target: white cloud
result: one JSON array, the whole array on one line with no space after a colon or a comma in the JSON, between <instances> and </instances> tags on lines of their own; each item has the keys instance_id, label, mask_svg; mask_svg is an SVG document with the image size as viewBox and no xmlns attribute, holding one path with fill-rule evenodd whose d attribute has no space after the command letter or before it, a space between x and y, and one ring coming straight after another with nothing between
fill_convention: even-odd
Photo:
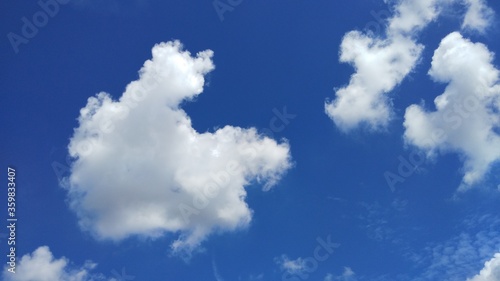
<instances>
[{"instance_id":1,"label":"white cloud","mask_svg":"<svg viewBox=\"0 0 500 281\"><path fill-rule=\"evenodd\" d=\"M57 259L54 258L50 250L47 246L42 246L37 249L31 254L27 254L21 257L14 273L8 271L8 267L5 267L3 273L3 280L6 281L89 281L104 280L102 276L91 275L90 272L97 265L89 261L80 267L71 267L68 260L64 257ZM108 280L113 281L114 279Z\"/></svg>"},{"instance_id":2,"label":"white cloud","mask_svg":"<svg viewBox=\"0 0 500 281\"><path fill-rule=\"evenodd\" d=\"M465 15L464 20L462 24L462 29L468 29L477 30L480 32L484 32L486 28L490 25L494 15L494 11L488 6L485 0L465 0L468 7L468 9Z\"/></svg>"},{"instance_id":3,"label":"white cloud","mask_svg":"<svg viewBox=\"0 0 500 281\"><path fill-rule=\"evenodd\" d=\"M344 270L343 275L342 273L342 277L351 277L355 275L354 271L349 267L345 267Z\"/></svg>"},{"instance_id":4,"label":"white cloud","mask_svg":"<svg viewBox=\"0 0 500 281\"><path fill-rule=\"evenodd\" d=\"M213 53L209 50L200 52L194 58L176 41L156 45L152 50L153 58L144 63L139 79L130 83L118 101L113 101L108 94L102 93L88 99L88 103L80 112L79 123L69 144L69 154L75 158L70 176L66 181L71 208L76 211L81 226L100 239L118 240L134 235L156 238L168 232L179 234L179 238L172 244L173 252L190 253L213 231L228 231L248 226L253 213L245 201L246 192L244 187L255 181L264 184L264 190L270 189L291 166L289 148L286 142L280 143L258 134L255 128L246 129L230 126L226 126L214 132L199 133L193 129L190 118L180 107L181 103L192 99L202 92L204 84L204 75L214 69L211 58ZM206 108L216 113L217 108Z\"/></svg>"},{"instance_id":5,"label":"white cloud","mask_svg":"<svg viewBox=\"0 0 500 281\"><path fill-rule=\"evenodd\" d=\"M472 278L468 278L467 281L499 281L500 279L500 253L496 253L492 259L486 262L485 263L484 267L480 272L480 273Z\"/></svg>"},{"instance_id":6,"label":"white cloud","mask_svg":"<svg viewBox=\"0 0 500 281\"><path fill-rule=\"evenodd\" d=\"M398 1L398 4L395 8L395 15L389 20L388 35L399 34L409 34L412 32L419 31L436 18L439 13L439 9L438 5L443 1L437 0L409 0L405 1Z\"/></svg>"},{"instance_id":7,"label":"white cloud","mask_svg":"<svg viewBox=\"0 0 500 281\"><path fill-rule=\"evenodd\" d=\"M383 40L355 31L346 34L342 41L340 61L353 64L357 72L352 75L349 85L336 91L337 98L333 102L324 104L326 112L339 128L346 132L362 123L368 124L371 129L378 129L386 126L391 117L391 110L385 93L393 89L413 68L423 48L412 40L406 37L399 35Z\"/></svg>"},{"instance_id":8,"label":"white cloud","mask_svg":"<svg viewBox=\"0 0 500 281\"><path fill-rule=\"evenodd\" d=\"M294 260L289 259L288 255L283 255L275 259L275 262L280 266L282 270L290 274L295 275L295 274L302 275L302 274L306 269L306 260L300 257Z\"/></svg>"},{"instance_id":9,"label":"white cloud","mask_svg":"<svg viewBox=\"0 0 500 281\"><path fill-rule=\"evenodd\" d=\"M388 94L412 71L419 60L424 46L416 41L418 34L431 22L437 19L442 9L450 7L453 2L463 3L457 0L408 0L406 1L398 1L394 8L394 16L388 20L384 36L380 36L369 33L363 33L359 31L351 31L344 36L340 48L340 62L352 64L356 72L352 75L348 85L337 90L335 100L325 102L325 110L327 114L342 131L347 132L363 124L372 130L385 129L393 116L392 107ZM488 25L490 10L482 0L467 0L468 8L466 12L463 24L464 28L482 30Z\"/></svg>"},{"instance_id":10,"label":"white cloud","mask_svg":"<svg viewBox=\"0 0 500 281\"><path fill-rule=\"evenodd\" d=\"M353 281L357 280L355 272L349 267L344 267L344 270L342 274L338 276L334 276L333 274L329 273L325 276L324 281Z\"/></svg>"},{"instance_id":11,"label":"white cloud","mask_svg":"<svg viewBox=\"0 0 500 281\"><path fill-rule=\"evenodd\" d=\"M412 36L416 31L420 30L436 17L436 0L427 0L423 1L402 1L395 7L395 15L389 19L385 37L377 37L372 34L364 34L358 31L351 31L344 36L340 49L340 61L352 64L356 72L352 75L348 86L336 90L336 99L325 104L326 112L339 128L344 131L348 131L362 124L368 125L370 129L375 130L385 127L391 119L392 111L390 103L386 94L392 90L411 72L418 60L423 49L422 45L416 43Z\"/></svg>"},{"instance_id":12,"label":"white cloud","mask_svg":"<svg viewBox=\"0 0 500 281\"><path fill-rule=\"evenodd\" d=\"M461 36L457 31L445 37L434 54L431 68L429 74L434 80L448 84L444 93L434 99L436 111L427 111L420 105L412 105L406 109L404 125L406 129L404 137L406 141L432 154L438 151L443 152L453 151L461 154L464 162L464 176L460 190L464 190L479 182L489 170L491 165L500 159L500 136L498 132L500 121L500 94L499 71L492 65L493 55L483 44L471 42Z\"/></svg>"},{"instance_id":13,"label":"white cloud","mask_svg":"<svg viewBox=\"0 0 500 281\"><path fill-rule=\"evenodd\" d=\"M471 216L464 219L459 225L464 231L444 241L436 243L429 243L425 248L418 259L418 264L425 265L425 269L419 278L415 278L415 280L441 280L445 281L460 280L465 280L466 277L475 274L478 270L477 266L479 261L485 261L491 258L500 248L500 236L498 230L500 223L499 217L495 215L485 215L481 216Z\"/></svg>"}]
</instances>

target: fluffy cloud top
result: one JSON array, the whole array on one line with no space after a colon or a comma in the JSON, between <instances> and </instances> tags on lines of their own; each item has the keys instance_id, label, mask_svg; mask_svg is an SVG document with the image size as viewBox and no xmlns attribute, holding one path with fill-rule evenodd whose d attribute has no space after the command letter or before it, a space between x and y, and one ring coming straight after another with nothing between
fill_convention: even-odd
<instances>
[{"instance_id":1,"label":"fluffy cloud top","mask_svg":"<svg viewBox=\"0 0 500 281\"><path fill-rule=\"evenodd\" d=\"M480 272L480 273L472 278L468 278L467 281L496 281L500 280L500 253L496 253L492 259L486 262L484 267Z\"/></svg>"},{"instance_id":2,"label":"fluffy cloud top","mask_svg":"<svg viewBox=\"0 0 500 281\"><path fill-rule=\"evenodd\" d=\"M481 180L492 164L500 159L500 135L498 130L500 122L500 95L499 72L492 64L493 55L483 44L470 42L455 31L443 39L439 47L435 52L429 74L434 80L448 84L444 93L434 99L436 111L427 111L420 105L412 105L406 109L404 125L406 129L404 136L407 142L425 150L429 153L454 151L459 153L463 156L464 166L464 173L463 182L460 190L464 190Z\"/></svg>"},{"instance_id":3,"label":"fluffy cloud top","mask_svg":"<svg viewBox=\"0 0 500 281\"><path fill-rule=\"evenodd\" d=\"M327 114L341 130L346 132L364 124L373 130L384 128L391 119L392 109L387 94L393 90L412 70L420 58L424 46L416 42L415 38L421 30L438 17L442 9L454 2L463 3L456 0L409 0L405 1L398 1L394 8L394 15L388 21L384 36L352 31L345 35L340 46L340 61L353 65L355 72L352 76L348 85L337 90L336 97L333 101L325 103L325 110ZM484 30L490 20L491 14L490 10L482 0L467 0L467 8L462 27L477 30Z\"/></svg>"},{"instance_id":4,"label":"fluffy cloud top","mask_svg":"<svg viewBox=\"0 0 500 281\"><path fill-rule=\"evenodd\" d=\"M152 59L145 62L140 72L140 78L130 83L119 100L115 101L105 92L88 99L88 103L80 112L79 123L69 144L69 153L75 160L66 183L71 207L78 214L80 225L98 238L118 240L134 235L156 238L167 232L178 233L179 237L172 245L173 250L191 252L214 230L225 231L247 226L253 213L245 201L246 193L244 187L255 181L264 184L264 190L271 188L291 165L290 160L289 145L259 135L255 128L243 129L238 127L226 126L214 132L199 133L193 129L190 118L180 107L181 102L192 99L202 92L204 84L204 75L214 69L211 58L213 54L210 50L201 52L193 57L176 41L156 45L152 50Z\"/></svg>"},{"instance_id":5,"label":"fluffy cloud top","mask_svg":"<svg viewBox=\"0 0 500 281\"><path fill-rule=\"evenodd\" d=\"M352 63L355 67L356 73L352 75L351 80L348 86L340 89L336 92L336 100L325 105L326 112L340 129L346 131L357 126L364 121L373 129L386 126L390 119L391 111L386 97L382 94L391 90L411 71L423 48L412 40L400 35L390 39L381 40L357 31L352 31L344 36L341 46L340 61Z\"/></svg>"},{"instance_id":6,"label":"fluffy cloud top","mask_svg":"<svg viewBox=\"0 0 500 281\"><path fill-rule=\"evenodd\" d=\"M97 276L91 276L90 272L96 265L88 261L85 265L78 268L72 268L68 265L69 261L65 258L55 259L47 246L42 246L37 249L31 254L27 254L22 257L17 265L15 273L9 272L6 267L3 272L3 280L6 281L78 281L105 280L101 277ZM109 281L117 281L114 279L109 279Z\"/></svg>"}]
</instances>

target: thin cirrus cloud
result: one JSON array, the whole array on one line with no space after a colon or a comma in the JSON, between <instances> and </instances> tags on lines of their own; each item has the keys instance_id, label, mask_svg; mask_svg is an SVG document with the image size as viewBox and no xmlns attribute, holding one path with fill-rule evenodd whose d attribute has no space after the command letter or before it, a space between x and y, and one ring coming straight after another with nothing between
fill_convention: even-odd
<instances>
[{"instance_id":1,"label":"thin cirrus cloud","mask_svg":"<svg viewBox=\"0 0 500 281\"><path fill-rule=\"evenodd\" d=\"M291 165L290 147L286 141L281 143L258 134L255 128L243 129L238 127L226 126L214 132L198 133L192 126L190 117L180 107L181 102L191 100L202 92L204 84L204 75L213 70L212 51L203 51L194 56L183 49L179 41L157 44L152 50L152 59L145 62L140 72L140 78L130 83L119 100L115 101L105 92L88 99L88 104L80 110L79 123L70 141L69 153L75 159L69 176L64 184L68 191L70 206L76 213L81 227L100 239L120 240L134 235L152 238L156 238L168 233L179 235L171 245L173 253L190 255L208 235L216 231L232 231L249 225L253 213L245 201L246 194L245 187L255 182L263 184L265 192L276 184Z\"/></svg>"},{"instance_id":2,"label":"thin cirrus cloud","mask_svg":"<svg viewBox=\"0 0 500 281\"><path fill-rule=\"evenodd\" d=\"M465 218L459 225L463 230L443 241L427 243L423 251L418 251L414 258L421 265L425 267L423 271L416 280L465 280L467 277L475 275L479 270L478 266L485 261L490 260L500 248L500 237L497 228L500 222L496 215L487 215L483 216L474 216Z\"/></svg>"},{"instance_id":3,"label":"thin cirrus cloud","mask_svg":"<svg viewBox=\"0 0 500 281\"><path fill-rule=\"evenodd\" d=\"M494 163L500 159L500 95L499 72L492 63L494 54L490 52L486 46L480 43L474 43L462 37L461 33L455 32L445 37L434 54L429 75L437 82L448 83L445 91L433 100L437 111L427 111L423 105L411 105L406 109L404 125L406 130L404 136L406 141L426 151L431 155L437 152L456 152L461 155L464 163L463 170L464 175L459 191L466 190L481 181Z\"/></svg>"},{"instance_id":4,"label":"thin cirrus cloud","mask_svg":"<svg viewBox=\"0 0 500 281\"><path fill-rule=\"evenodd\" d=\"M411 0L407 1L399 1L394 8L394 16L388 19L386 30L383 36L357 31L348 32L343 38L340 48L340 61L353 65L355 72L351 77L348 85L337 90L335 100L325 102L325 112L334 122L340 130L347 132L364 124L371 130L377 130L385 128L391 120L393 113L388 95L414 68L421 56L424 46L418 43L415 38L425 27L439 16L441 10L458 1L454 0ZM492 11L483 0L468 0L464 3L458 2L467 6L467 10L464 16L463 29L483 31L488 25L491 19Z\"/></svg>"}]
</instances>

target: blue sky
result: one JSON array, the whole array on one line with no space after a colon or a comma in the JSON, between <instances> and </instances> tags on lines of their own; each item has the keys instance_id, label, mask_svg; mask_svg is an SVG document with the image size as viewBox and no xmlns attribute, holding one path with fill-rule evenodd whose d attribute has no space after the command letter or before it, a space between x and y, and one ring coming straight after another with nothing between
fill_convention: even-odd
<instances>
[{"instance_id":1,"label":"blue sky","mask_svg":"<svg viewBox=\"0 0 500 281\"><path fill-rule=\"evenodd\" d=\"M0 278L6 281L48 281L293 280L431 280L500 281L500 125L499 38L498 2L482 0L332 1L150 1L42 0L34 2L3 1L0 29L2 103L0 152L3 169L16 168L16 274L9 273L6 263ZM6 227L0 234L1 253L8 255ZM7 189L0 198L7 203Z\"/></svg>"}]
</instances>

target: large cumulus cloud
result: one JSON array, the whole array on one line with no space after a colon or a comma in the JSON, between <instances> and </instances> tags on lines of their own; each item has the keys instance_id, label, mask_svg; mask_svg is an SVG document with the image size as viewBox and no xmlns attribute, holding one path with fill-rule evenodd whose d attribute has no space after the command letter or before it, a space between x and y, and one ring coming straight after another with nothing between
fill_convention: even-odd
<instances>
[{"instance_id":1,"label":"large cumulus cloud","mask_svg":"<svg viewBox=\"0 0 500 281\"><path fill-rule=\"evenodd\" d=\"M265 191L275 185L291 164L288 142L281 142L259 135L254 128L246 129L230 126L226 126L214 132L198 132L193 129L190 117L180 107L181 102L190 100L202 92L204 84L204 75L213 70L212 51L203 51L194 56L183 49L179 41L157 44L152 50L153 58L145 62L140 72L140 78L130 83L119 100L114 100L104 92L88 99L87 105L80 110L79 123L70 141L69 153L75 159L71 169L71 174L66 180L71 208L77 213L81 227L89 231L97 238L119 240L134 235L158 237L168 233L179 234L178 239L172 243L173 250L191 252L213 231L228 231L247 226L251 220L252 211L245 201L246 194L245 187L254 182L263 184ZM215 114L217 109L205 108Z\"/></svg>"}]
</instances>

